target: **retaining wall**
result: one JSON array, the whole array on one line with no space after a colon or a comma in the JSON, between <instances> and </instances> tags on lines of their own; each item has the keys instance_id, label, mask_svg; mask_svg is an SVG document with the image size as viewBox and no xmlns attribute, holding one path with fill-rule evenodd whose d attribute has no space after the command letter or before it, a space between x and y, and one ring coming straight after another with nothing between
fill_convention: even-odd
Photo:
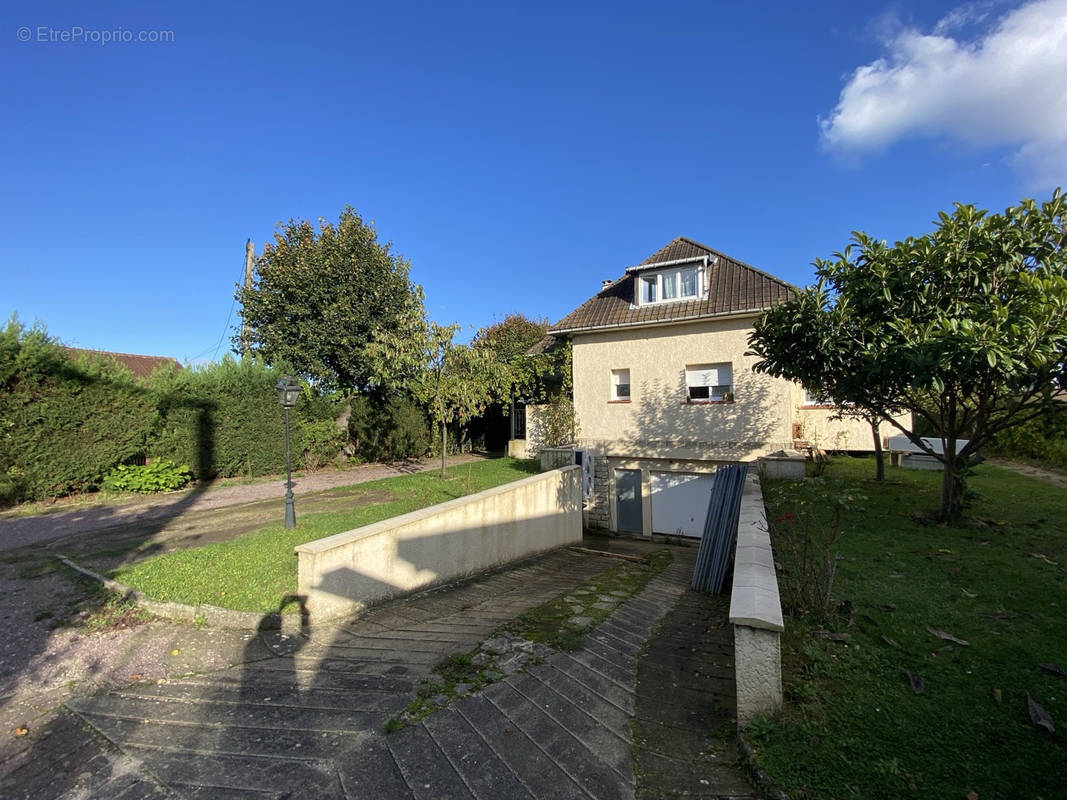
<instances>
[{"instance_id":1,"label":"retaining wall","mask_svg":"<svg viewBox=\"0 0 1067 800\"><path fill-rule=\"evenodd\" d=\"M773 557L759 477L750 470L745 486L740 509L729 617L734 628L737 705L738 724L743 725L757 715L773 713L781 709L783 701L780 634L785 629Z\"/></svg>"},{"instance_id":2,"label":"retaining wall","mask_svg":"<svg viewBox=\"0 0 1067 800\"><path fill-rule=\"evenodd\" d=\"M558 547L582 543L581 467L569 466L298 546L299 594L306 596L312 623L359 612L373 604L467 576Z\"/></svg>"}]
</instances>

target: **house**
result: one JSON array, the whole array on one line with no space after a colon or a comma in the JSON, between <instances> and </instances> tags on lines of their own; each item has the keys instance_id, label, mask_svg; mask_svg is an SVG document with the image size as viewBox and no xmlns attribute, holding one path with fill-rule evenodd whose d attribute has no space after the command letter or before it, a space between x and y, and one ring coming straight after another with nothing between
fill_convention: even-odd
<instances>
[{"instance_id":1,"label":"house","mask_svg":"<svg viewBox=\"0 0 1067 800\"><path fill-rule=\"evenodd\" d=\"M856 419L833 420L836 410L807 395L799 384L752 371L757 358L747 354L749 334L761 312L794 296L795 287L771 275L688 238L679 237L613 281L604 281L600 291L549 329L550 336L570 338L573 346L573 396L578 429L577 445L593 457L593 489L586 505L586 525L642 534L701 535L712 476L718 464L751 461L778 451L813 445L827 450L870 451L875 446L869 424ZM886 435L893 429L884 423L879 434Z\"/></svg>"}]
</instances>

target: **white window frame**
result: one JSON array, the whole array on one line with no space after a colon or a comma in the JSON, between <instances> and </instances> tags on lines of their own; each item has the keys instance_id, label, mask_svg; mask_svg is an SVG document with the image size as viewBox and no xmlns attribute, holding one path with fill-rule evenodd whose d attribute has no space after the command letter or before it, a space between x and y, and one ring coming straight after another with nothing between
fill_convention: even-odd
<instances>
[{"instance_id":1,"label":"white window frame","mask_svg":"<svg viewBox=\"0 0 1067 800\"><path fill-rule=\"evenodd\" d=\"M708 258L699 258L672 265L666 268L639 272L636 276L638 287L636 294L636 305L643 306L696 300L705 296L707 289L706 270L708 263ZM683 273L694 271L696 278L695 294L682 295ZM673 278L675 297L665 297L665 277ZM651 288L651 299L646 297Z\"/></svg>"},{"instance_id":2,"label":"white window frame","mask_svg":"<svg viewBox=\"0 0 1067 800\"><path fill-rule=\"evenodd\" d=\"M629 368L611 369L611 389L610 400L613 402L630 402L632 395L632 386ZM626 386L626 395L620 395L619 389L620 386ZM625 377L625 381L621 380Z\"/></svg>"},{"instance_id":3,"label":"white window frame","mask_svg":"<svg viewBox=\"0 0 1067 800\"><path fill-rule=\"evenodd\" d=\"M711 362L699 364L687 364L685 368L686 402L696 404L723 403L732 402L734 397L734 379L732 362ZM693 388L700 389L707 389L707 397L694 396ZM723 377L729 377L729 383L723 383ZM728 375L723 375L723 370L728 370ZM699 373L706 373L701 377Z\"/></svg>"},{"instance_id":4,"label":"white window frame","mask_svg":"<svg viewBox=\"0 0 1067 800\"><path fill-rule=\"evenodd\" d=\"M836 408L839 405L830 399L824 398L820 398L810 393L806 386L801 385L802 393L802 407ZM852 403L844 403L843 405L852 405Z\"/></svg>"}]
</instances>

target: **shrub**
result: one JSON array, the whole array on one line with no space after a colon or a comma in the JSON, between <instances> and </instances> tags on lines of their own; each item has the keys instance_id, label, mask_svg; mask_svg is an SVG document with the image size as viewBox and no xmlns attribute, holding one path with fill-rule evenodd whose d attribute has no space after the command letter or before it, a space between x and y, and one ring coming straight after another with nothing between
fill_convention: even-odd
<instances>
[{"instance_id":1,"label":"shrub","mask_svg":"<svg viewBox=\"0 0 1067 800\"><path fill-rule=\"evenodd\" d=\"M338 458L347 442L347 432L338 427L336 422L331 419L321 419L305 423L303 427L303 444L301 458L305 469L314 470Z\"/></svg>"},{"instance_id":2,"label":"shrub","mask_svg":"<svg viewBox=\"0 0 1067 800\"><path fill-rule=\"evenodd\" d=\"M1067 405L1063 405L1047 414L1031 420L1019 426L1002 431L998 433L990 450L996 454L1007 457L1026 458L1034 459L1061 467L1067 467Z\"/></svg>"},{"instance_id":3,"label":"shrub","mask_svg":"<svg viewBox=\"0 0 1067 800\"><path fill-rule=\"evenodd\" d=\"M105 489L113 491L148 493L177 490L189 482L192 476L187 465L178 465L169 459L164 458L153 461L146 465L118 465L104 478L103 485Z\"/></svg>"},{"instance_id":4,"label":"shrub","mask_svg":"<svg viewBox=\"0 0 1067 800\"><path fill-rule=\"evenodd\" d=\"M157 412L148 445L150 455L168 457L177 462L190 464L198 479L277 473L285 470L284 412L278 403L274 386L283 373L254 358L236 359L227 355L220 363L185 369L181 373L153 375L150 387L156 399ZM343 437L324 437L325 427L308 428L323 422L333 423L337 402L331 397L321 398L306 387L301 401L290 413L292 451L298 459L307 449L314 451L312 460L322 463L337 455L343 443ZM335 447L332 454L326 452L329 447Z\"/></svg>"},{"instance_id":5,"label":"shrub","mask_svg":"<svg viewBox=\"0 0 1067 800\"><path fill-rule=\"evenodd\" d=\"M284 417L273 387L283 372L252 359L225 358L222 363L182 370L159 370L146 380L135 378L127 369L105 357L88 353L75 360L40 327L26 328L13 317L0 331L0 505L49 498L97 488L117 465L132 463L147 456L167 458L177 464L187 464L196 478L281 472L285 465ZM337 407L336 398L306 388L301 402L291 413L293 451L308 454L305 460L323 463L340 451L344 436L329 432Z\"/></svg>"},{"instance_id":6,"label":"shrub","mask_svg":"<svg viewBox=\"0 0 1067 800\"><path fill-rule=\"evenodd\" d=\"M430 449L431 439L428 420L421 408L411 399L405 396L396 396L384 399L365 396L353 398L348 425L349 435L360 456L368 461L387 461L422 457Z\"/></svg>"},{"instance_id":7,"label":"shrub","mask_svg":"<svg viewBox=\"0 0 1067 800\"><path fill-rule=\"evenodd\" d=\"M75 361L38 326L27 330L13 317L0 333L0 500L9 502L56 497L98 486L106 473L117 464L127 462L143 454L146 436L153 416L153 400L126 369L108 360L86 355Z\"/></svg>"}]
</instances>

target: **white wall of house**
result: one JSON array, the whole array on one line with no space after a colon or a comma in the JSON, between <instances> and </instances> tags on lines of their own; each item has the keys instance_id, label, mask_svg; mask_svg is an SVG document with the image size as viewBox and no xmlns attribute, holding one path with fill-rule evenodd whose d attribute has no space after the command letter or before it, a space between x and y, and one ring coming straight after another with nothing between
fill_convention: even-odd
<instances>
[{"instance_id":1,"label":"white wall of house","mask_svg":"<svg viewBox=\"0 0 1067 800\"><path fill-rule=\"evenodd\" d=\"M641 518L641 533L647 536L666 527L688 535L689 522L682 526L665 513L664 497L653 497L675 483L663 473L712 474L717 464L738 461L750 462L777 451L792 449L798 440L825 450L872 451L874 446L869 426L860 419L834 419L836 409L806 404L802 388L793 382L753 372L757 357L746 355L755 315L686 323L574 334L573 339L574 404L579 429L578 446L591 450L597 458L595 492L585 506L586 525L620 530L619 471L626 470L631 482L639 472L641 507L629 513L630 519ZM732 381L732 402L702 402L691 399L686 382L693 382L699 366L729 365ZM885 437L896 430L884 422L880 430ZM628 378L628 398L617 386ZM676 510L687 519L695 514L689 508ZM910 415L901 415L901 424L910 425ZM661 520L653 518L658 498ZM722 370L704 370L717 375Z\"/></svg>"},{"instance_id":2,"label":"white wall of house","mask_svg":"<svg viewBox=\"0 0 1067 800\"><path fill-rule=\"evenodd\" d=\"M751 371L756 358L745 354L754 317L737 318L574 335L573 368L575 406L582 446L615 456L733 461L755 459L761 455L791 446L791 383ZM734 402L700 403L687 401L686 368L706 364L730 364L732 372ZM629 370L630 401L613 399L612 371Z\"/></svg>"}]
</instances>

